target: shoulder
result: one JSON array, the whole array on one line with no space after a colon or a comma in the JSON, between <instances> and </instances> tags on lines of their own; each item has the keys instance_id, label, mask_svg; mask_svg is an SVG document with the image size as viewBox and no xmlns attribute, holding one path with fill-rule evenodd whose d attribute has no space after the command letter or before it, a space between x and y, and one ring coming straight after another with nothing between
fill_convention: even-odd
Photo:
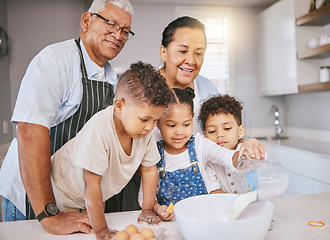
<instances>
[{"instance_id":1,"label":"shoulder","mask_svg":"<svg viewBox=\"0 0 330 240\"><path fill-rule=\"evenodd\" d=\"M201 96L201 100L203 100L211 96L211 95L215 95L218 94L217 88L216 87L212 81L207 78L204 77L200 75L199 74L196 78L196 80L199 90Z\"/></svg>"},{"instance_id":2,"label":"shoulder","mask_svg":"<svg viewBox=\"0 0 330 240\"><path fill-rule=\"evenodd\" d=\"M51 63L62 64L60 63L67 64L69 60L70 61L74 60L75 61L79 59L79 53L76 45L74 40L70 39L62 42L52 44L47 46L39 52L36 56L34 60L37 59L41 59L45 61L49 61Z\"/></svg>"},{"instance_id":3,"label":"shoulder","mask_svg":"<svg viewBox=\"0 0 330 240\"><path fill-rule=\"evenodd\" d=\"M196 80L199 88L208 87L208 88L212 87L212 88L216 89L216 87L212 81L205 77L201 75L197 75Z\"/></svg>"}]
</instances>

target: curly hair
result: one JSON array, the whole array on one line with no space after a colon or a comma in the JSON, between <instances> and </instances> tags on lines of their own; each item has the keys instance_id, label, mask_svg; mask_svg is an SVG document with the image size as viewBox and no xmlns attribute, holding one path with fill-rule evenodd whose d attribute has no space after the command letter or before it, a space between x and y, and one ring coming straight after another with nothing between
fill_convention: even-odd
<instances>
[{"instance_id":1,"label":"curly hair","mask_svg":"<svg viewBox=\"0 0 330 240\"><path fill-rule=\"evenodd\" d=\"M203 124L203 125L205 129L205 125L206 121L210 115L214 115L222 113L228 114L232 114L238 125L242 125L242 114L241 114L243 107L242 108L242 103L238 101L233 97L229 96L228 94L222 95L218 95L214 96L209 99L202 104L200 111L199 120L201 120Z\"/></svg>"},{"instance_id":2,"label":"curly hair","mask_svg":"<svg viewBox=\"0 0 330 240\"><path fill-rule=\"evenodd\" d=\"M162 106L167 107L169 103L173 102L174 98L173 93L168 85L167 86L166 79L150 64L139 61L136 63L131 64L129 69L122 75L117 85L116 92L115 96L122 94L127 96L137 101L144 102L151 104L155 106Z\"/></svg>"},{"instance_id":3,"label":"curly hair","mask_svg":"<svg viewBox=\"0 0 330 240\"><path fill-rule=\"evenodd\" d=\"M195 96L194 91L191 87L188 87L184 89L176 88L174 88L172 89L174 93L175 101L171 103L178 104L183 104L189 107L191 110L192 116L193 114L193 108L194 110L193 100Z\"/></svg>"}]
</instances>

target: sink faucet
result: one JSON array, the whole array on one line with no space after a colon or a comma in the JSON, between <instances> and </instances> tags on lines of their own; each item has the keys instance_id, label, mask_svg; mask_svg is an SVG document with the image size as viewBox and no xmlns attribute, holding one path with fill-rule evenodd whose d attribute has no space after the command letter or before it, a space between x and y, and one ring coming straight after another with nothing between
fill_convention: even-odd
<instances>
[{"instance_id":1,"label":"sink faucet","mask_svg":"<svg viewBox=\"0 0 330 240\"><path fill-rule=\"evenodd\" d=\"M276 131L275 132L275 137L276 139L280 139L280 134L282 131L281 126L280 128L279 118L279 114L278 107L275 105L273 105L271 109L271 112L274 112L275 120L274 122Z\"/></svg>"}]
</instances>

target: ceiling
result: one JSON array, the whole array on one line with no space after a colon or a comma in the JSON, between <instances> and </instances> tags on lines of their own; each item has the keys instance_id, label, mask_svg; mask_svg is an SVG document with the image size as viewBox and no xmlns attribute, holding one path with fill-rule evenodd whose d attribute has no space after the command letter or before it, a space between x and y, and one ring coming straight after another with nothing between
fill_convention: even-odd
<instances>
[{"instance_id":1,"label":"ceiling","mask_svg":"<svg viewBox=\"0 0 330 240\"><path fill-rule=\"evenodd\" d=\"M219 6L244 7L265 7L269 6L278 1L279 0L131 0L129 1L133 4L161 4L190 5ZM56 1L54 2L69 1L74 2L85 1L86 3L86 0L7 0L5 1L12 2L17 2L24 1L24 2L28 1L32 2L41 1L50 1L48 2Z\"/></svg>"},{"instance_id":2,"label":"ceiling","mask_svg":"<svg viewBox=\"0 0 330 240\"><path fill-rule=\"evenodd\" d=\"M136 3L137 4L165 4L186 5L205 5L222 6L243 7L264 7L269 6L278 1L279 0L129 0L132 4Z\"/></svg>"}]
</instances>

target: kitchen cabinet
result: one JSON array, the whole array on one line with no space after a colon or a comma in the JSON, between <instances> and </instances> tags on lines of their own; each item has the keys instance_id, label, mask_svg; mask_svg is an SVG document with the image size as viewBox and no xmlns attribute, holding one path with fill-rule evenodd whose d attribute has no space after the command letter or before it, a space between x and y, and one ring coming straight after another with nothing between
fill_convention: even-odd
<instances>
[{"instance_id":1,"label":"kitchen cabinet","mask_svg":"<svg viewBox=\"0 0 330 240\"><path fill-rule=\"evenodd\" d=\"M321 66L326 65L326 60L330 55L330 44L311 49L307 49L307 42L312 38L318 37L326 33L327 29L325 26L330 22L330 3L324 7L309 13L310 0L280 0L262 12L258 16L258 33L259 45L258 64L259 94L265 96L292 94L302 92L324 90L330 89L330 82L319 83L319 70Z\"/></svg>"}]
</instances>

